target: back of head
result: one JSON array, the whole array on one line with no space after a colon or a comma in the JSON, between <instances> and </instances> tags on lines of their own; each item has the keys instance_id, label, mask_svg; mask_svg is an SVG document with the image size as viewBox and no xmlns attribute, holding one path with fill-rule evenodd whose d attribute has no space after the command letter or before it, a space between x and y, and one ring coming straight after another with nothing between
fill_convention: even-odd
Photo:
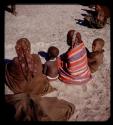
<instances>
[{"instance_id":1,"label":"back of head","mask_svg":"<svg viewBox=\"0 0 113 125\"><path fill-rule=\"evenodd\" d=\"M69 46L73 46L73 44L76 44L74 43L79 44L82 42L81 38L81 34L75 30L69 30L67 34L67 43Z\"/></svg>"},{"instance_id":2,"label":"back of head","mask_svg":"<svg viewBox=\"0 0 113 125\"><path fill-rule=\"evenodd\" d=\"M94 52L99 51L97 52L102 52L104 50L102 48L104 47L104 43L105 43L103 39L99 38L98 38L94 40L92 46L92 51Z\"/></svg>"},{"instance_id":3,"label":"back of head","mask_svg":"<svg viewBox=\"0 0 113 125\"><path fill-rule=\"evenodd\" d=\"M51 59L53 59L57 57L59 53L59 49L54 46L50 46L52 47L49 47L48 52L50 60Z\"/></svg>"},{"instance_id":4,"label":"back of head","mask_svg":"<svg viewBox=\"0 0 113 125\"><path fill-rule=\"evenodd\" d=\"M18 56L22 56L24 52L25 53L30 53L31 49L31 45L29 40L26 38L22 38L18 40L17 40L15 48Z\"/></svg>"},{"instance_id":5,"label":"back of head","mask_svg":"<svg viewBox=\"0 0 113 125\"><path fill-rule=\"evenodd\" d=\"M69 30L67 34L67 43L70 47L71 46L73 34L74 34L75 30Z\"/></svg>"},{"instance_id":6,"label":"back of head","mask_svg":"<svg viewBox=\"0 0 113 125\"><path fill-rule=\"evenodd\" d=\"M93 44L97 45L95 44L99 44L103 49L105 42L102 38L98 38L94 40L93 43Z\"/></svg>"},{"instance_id":7,"label":"back of head","mask_svg":"<svg viewBox=\"0 0 113 125\"><path fill-rule=\"evenodd\" d=\"M31 46L30 41L26 38L22 38L20 39L16 42L16 46L15 47L18 57L19 62L24 76L27 81L28 81L33 77L34 77L37 72L35 70L36 65L33 64L35 63L32 56L30 52L31 50Z\"/></svg>"}]
</instances>

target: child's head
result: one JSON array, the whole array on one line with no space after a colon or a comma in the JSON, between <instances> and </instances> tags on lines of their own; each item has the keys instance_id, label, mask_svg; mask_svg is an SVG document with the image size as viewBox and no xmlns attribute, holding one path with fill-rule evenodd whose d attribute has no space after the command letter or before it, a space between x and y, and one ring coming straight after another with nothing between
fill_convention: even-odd
<instances>
[{"instance_id":1,"label":"child's head","mask_svg":"<svg viewBox=\"0 0 113 125\"><path fill-rule=\"evenodd\" d=\"M49 46L48 52L49 58L52 59L56 58L57 57L59 53L59 49L53 46L51 46L50 48Z\"/></svg>"},{"instance_id":2,"label":"child's head","mask_svg":"<svg viewBox=\"0 0 113 125\"><path fill-rule=\"evenodd\" d=\"M77 45L81 43L82 42L81 38L81 34L78 32L74 30L69 30L67 36L67 44L70 46Z\"/></svg>"},{"instance_id":3,"label":"child's head","mask_svg":"<svg viewBox=\"0 0 113 125\"><path fill-rule=\"evenodd\" d=\"M94 40L92 46L92 50L93 52L97 51L101 51L104 45L105 41L103 39L99 38L98 38Z\"/></svg>"}]
</instances>

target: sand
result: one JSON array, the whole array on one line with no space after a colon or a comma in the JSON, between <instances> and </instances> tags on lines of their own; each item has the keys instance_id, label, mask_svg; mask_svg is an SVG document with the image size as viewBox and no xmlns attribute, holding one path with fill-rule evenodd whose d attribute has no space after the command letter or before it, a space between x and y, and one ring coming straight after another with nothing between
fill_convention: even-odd
<instances>
[{"instance_id":1,"label":"sand","mask_svg":"<svg viewBox=\"0 0 113 125\"><path fill-rule=\"evenodd\" d=\"M105 40L104 53L104 63L100 66L98 71L91 75L93 76L92 80L87 83L86 86L82 85L68 85L58 80L50 83L52 86L57 88L57 91L51 93L45 96L51 97L55 96L57 98L66 100L74 104L76 108L75 107L75 112L69 120L70 121L104 121L109 119L110 115L110 20L103 29L93 29L77 24L75 19L78 19L83 20L83 16L80 14L87 14L86 11L82 10L83 9L90 9L86 6L78 5L48 5L44 4L46 5L18 5L16 6L17 16L14 16L7 12L5 12L5 59L11 59L16 56L15 47L16 41L21 38L24 37L28 38L30 40L32 49L32 53L34 53L38 54L39 51L44 51L46 52L49 46L53 45L59 48L60 52L60 54L64 53L68 49L68 45L66 43L66 37L67 33L70 29L74 29L80 32L82 36L82 40L83 40L86 46L91 52L91 46L94 39L98 37L102 38ZM44 58L40 56L40 57L43 64L45 60ZM6 93L11 93L7 91L7 89L6 88Z\"/></svg>"}]
</instances>

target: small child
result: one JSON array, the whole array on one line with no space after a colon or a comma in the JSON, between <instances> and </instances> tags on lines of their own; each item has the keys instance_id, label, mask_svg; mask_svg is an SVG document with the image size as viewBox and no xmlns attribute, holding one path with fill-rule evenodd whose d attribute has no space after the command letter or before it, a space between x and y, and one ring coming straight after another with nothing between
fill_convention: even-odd
<instances>
[{"instance_id":1,"label":"small child","mask_svg":"<svg viewBox=\"0 0 113 125\"><path fill-rule=\"evenodd\" d=\"M49 46L48 53L49 59L44 65L44 70L43 70L45 75L46 75L49 81L53 81L57 79L58 78L58 74L57 61L56 59L59 54L59 49L53 46L51 46L50 48Z\"/></svg>"},{"instance_id":2,"label":"small child","mask_svg":"<svg viewBox=\"0 0 113 125\"><path fill-rule=\"evenodd\" d=\"M90 68L91 72L92 73L96 72L98 69L99 65L103 63L103 57L104 55L103 54L104 50L102 48L104 47L104 43L105 43L103 39L99 38L98 38L94 40L92 46L92 52L89 52L89 51L86 47L88 59L88 64Z\"/></svg>"}]
</instances>

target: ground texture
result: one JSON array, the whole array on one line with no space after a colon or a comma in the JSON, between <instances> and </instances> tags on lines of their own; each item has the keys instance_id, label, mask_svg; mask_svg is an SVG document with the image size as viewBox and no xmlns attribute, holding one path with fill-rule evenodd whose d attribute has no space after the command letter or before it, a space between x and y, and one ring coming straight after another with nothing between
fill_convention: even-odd
<instances>
[{"instance_id":1,"label":"ground texture","mask_svg":"<svg viewBox=\"0 0 113 125\"><path fill-rule=\"evenodd\" d=\"M32 51L32 53L34 53L38 54L39 51L44 51L46 52L49 46L53 45L59 48L60 52L60 54L64 53L68 48L68 46L66 43L66 37L68 30L73 29L74 29L80 32L82 36L82 40L83 40L85 44L89 49L91 52L91 46L94 39L98 37L102 38L105 40L104 53L104 63L100 66L98 71L96 73L92 74L93 77L94 78L85 85L68 85L58 80L54 82L51 82L51 85L57 88L58 90L47 95L46 96L50 97L55 96L59 98L59 99L63 99L68 101L74 104L76 108L75 112L69 120L70 121L103 121L107 120L110 116L110 22L102 29L93 29L77 24L76 19L78 19L83 20L83 16L80 14L88 14L82 9L90 9L86 6L78 5L17 5L16 8L17 14L18 12L17 16L14 16L7 12L5 12L5 59L12 59L15 55L16 57L15 49L15 45L17 40L23 37L25 37L29 39L31 43ZM44 58L40 57L43 63L46 62ZM11 92L9 92L6 87L6 94Z\"/></svg>"}]
</instances>

